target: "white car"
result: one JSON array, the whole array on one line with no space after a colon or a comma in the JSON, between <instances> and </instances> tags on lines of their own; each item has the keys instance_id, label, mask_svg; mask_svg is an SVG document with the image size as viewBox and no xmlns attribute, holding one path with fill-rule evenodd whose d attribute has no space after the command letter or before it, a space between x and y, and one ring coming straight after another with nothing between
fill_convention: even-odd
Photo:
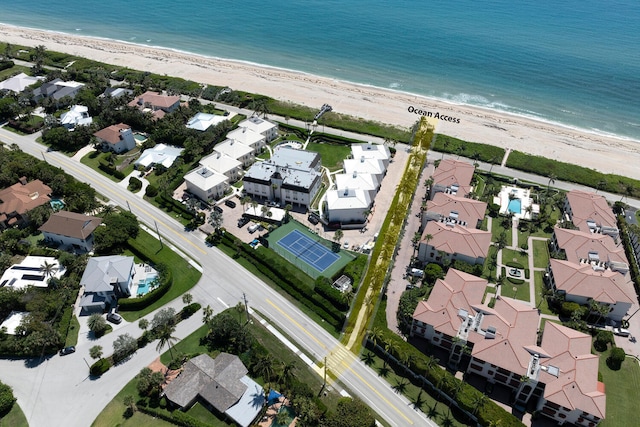
<instances>
[{"instance_id":1,"label":"white car","mask_svg":"<svg viewBox=\"0 0 640 427\"><path fill-rule=\"evenodd\" d=\"M613 332L616 335L624 337L628 337L630 335L630 331L626 329L617 327L614 327Z\"/></svg>"}]
</instances>

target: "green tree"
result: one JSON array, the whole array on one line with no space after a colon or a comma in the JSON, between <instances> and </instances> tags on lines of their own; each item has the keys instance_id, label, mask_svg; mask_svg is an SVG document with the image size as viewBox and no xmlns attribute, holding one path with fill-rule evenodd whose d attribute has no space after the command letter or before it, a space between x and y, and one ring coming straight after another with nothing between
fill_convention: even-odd
<instances>
[{"instance_id":1,"label":"green tree","mask_svg":"<svg viewBox=\"0 0 640 427\"><path fill-rule=\"evenodd\" d=\"M160 354L164 347L168 347L170 354L171 360L173 360L172 347L177 339L173 334L175 331L175 326L167 324L164 324L159 328L155 330L158 338L158 343L156 349Z\"/></svg>"},{"instance_id":2,"label":"green tree","mask_svg":"<svg viewBox=\"0 0 640 427\"><path fill-rule=\"evenodd\" d=\"M250 334L236 318L228 312L224 312L212 317L207 323L209 327L209 331L206 336L202 341L210 350L218 350L228 352L234 354L241 354L250 348L252 344L252 339Z\"/></svg>"},{"instance_id":3,"label":"green tree","mask_svg":"<svg viewBox=\"0 0 640 427\"><path fill-rule=\"evenodd\" d=\"M96 251L102 253L108 253L124 246L129 238L135 239L138 235L140 229L137 217L133 214L127 211L123 211L116 214L110 214L103 219L104 227L100 227L94 231L95 245Z\"/></svg>"},{"instance_id":4,"label":"green tree","mask_svg":"<svg viewBox=\"0 0 640 427\"><path fill-rule=\"evenodd\" d=\"M339 401L335 412L329 414L322 423L322 427L373 427L375 424L375 418L368 407L358 399L346 398L341 398Z\"/></svg>"},{"instance_id":5,"label":"green tree","mask_svg":"<svg viewBox=\"0 0 640 427\"><path fill-rule=\"evenodd\" d=\"M31 60L34 64L32 69L34 74L41 74L43 71L43 67L46 57L46 47L43 45L38 45L32 50L31 55Z\"/></svg>"},{"instance_id":6,"label":"green tree","mask_svg":"<svg viewBox=\"0 0 640 427\"><path fill-rule=\"evenodd\" d=\"M135 352L137 349L137 340L130 335L131 334L125 333L127 334L119 335L113 343L114 352L113 355L114 362L118 362L124 359Z\"/></svg>"},{"instance_id":7,"label":"green tree","mask_svg":"<svg viewBox=\"0 0 640 427\"><path fill-rule=\"evenodd\" d=\"M89 316L88 323L87 323L90 330L97 337L101 337L105 333L107 329L107 325L106 321L102 315L98 313L95 313Z\"/></svg>"},{"instance_id":8,"label":"green tree","mask_svg":"<svg viewBox=\"0 0 640 427\"><path fill-rule=\"evenodd\" d=\"M168 307L160 310L155 314L152 320L151 325L153 330L160 329L166 326L173 327L176 323L175 313L176 315L175 309Z\"/></svg>"},{"instance_id":9,"label":"green tree","mask_svg":"<svg viewBox=\"0 0 640 427\"><path fill-rule=\"evenodd\" d=\"M137 411L137 405L136 407L135 399L133 395L125 395L123 399L123 403L127 408L127 415L129 416L133 415L133 413Z\"/></svg>"},{"instance_id":10,"label":"green tree","mask_svg":"<svg viewBox=\"0 0 640 427\"><path fill-rule=\"evenodd\" d=\"M193 296L189 293L185 293L184 295L183 293L182 299L183 303L187 305L191 304L191 303L193 300Z\"/></svg>"},{"instance_id":11,"label":"green tree","mask_svg":"<svg viewBox=\"0 0 640 427\"><path fill-rule=\"evenodd\" d=\"M147 319L143 318L139 320L138 324L140 328L141 329L145 331L146 331L149 326L149 322Z\"/></svg>"},{"instance_id":12,"label":"green tree","mask_svg":"<svg viewBox=\"0 0 640 427\"><path fill-rule=\"evenodd\" d=\"M0 382L0 418L6 414L11 410L13 406L17 399L14 397L12 388L4 383Z\"/></svg>"},{"instance_id":13,"label":"green tree","mask_svg":"<svg viewBox=\"0 0 640 427\"><path fill-rule=\"evenodd\" d=\"M90 357L93 359L98 359L102 358L103 353L103 349L102 346L98 345L97 345L90 347Z\"/></svg>"}]
</instances>

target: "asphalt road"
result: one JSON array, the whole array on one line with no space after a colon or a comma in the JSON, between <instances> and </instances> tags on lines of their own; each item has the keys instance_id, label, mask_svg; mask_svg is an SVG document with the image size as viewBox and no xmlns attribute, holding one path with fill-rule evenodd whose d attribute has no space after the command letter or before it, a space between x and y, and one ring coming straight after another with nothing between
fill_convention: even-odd
<instances>
[{"instance_id":1,"label":"asphalt road","mask_svg":"<svg viewBox=\"0 0 640 427\"><path fill-rule=\"evenodd\" d=\"M16 143L25 152L61 168L81 181L88 183L111 202L130 209L144 223L153 228L157 225L161 235L203 267L203 277L191 292L198 303L211 306L217 311L240 302L244 292L252 308L259 311L274 324L283 330L295 343L315 360L322 361L326 356L329 369L349 390L377 412L379 416L393 426L436 425L421 412L415 410L408 400L394 391L389 384L347 350L333 337L283 297L216 248L206 247L199 233L184 232L183 226L168 215L129 192L120 184L114 182L85 166L57 152L46 152L46 147L34 142L38 135L20 136L0 128L0 140L9 144ZM0 360L0 379L12 386L31 427L57 425L88 426L126 383L158 356L153 344L139 351L128 361L110 370L98 380L92 381L87 378L88 369L83 359L89 362L88 351L92 343L82 343L75 354L63 357L54 356L32 365L23 361ZM141 332L136 324L128 324L108 335L99 343L108 355L112 350L110 341L126 331L137 337ZM179 325L176 336L182 338L201 325L201 318L197 315ZM181 302L173 301L173 305L179 306Z\"/></svg>"}]
</instances>

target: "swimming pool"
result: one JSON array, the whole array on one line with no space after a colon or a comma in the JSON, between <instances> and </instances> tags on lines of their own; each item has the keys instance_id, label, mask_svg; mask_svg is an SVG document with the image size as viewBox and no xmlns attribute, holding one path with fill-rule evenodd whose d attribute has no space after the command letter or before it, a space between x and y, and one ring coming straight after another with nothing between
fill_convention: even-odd
<instances>
[{"instance_id":1,"label":"swimming pool","mask_svg":"<svg viewBox=\"0 0 640 427\"><path fill-rule=\"evenodd\" d=\"M59 199L51 199L50 202L50 204L54 212L60 211L60 210L64 209L65 205L63 201Z\"/></svg>"},{"instance_id":2,"label":"swimming pool","mask_svg":"<svg viewBox=\"0 0 640 427\"><path fill-rule=\"evenodd\" d=\"M144 143L148 138L145 134L137 133L136 131L133 136L137 143L140 144Z\"/></svg>"},{"instance_id":3,"label":"swimming pool","mask_svg":"<svg viewBox=\"0 0 640 427\"><path fill-rule=\"evenodd\" d=\"M156 280L157 276L155 275L151 275L146 277L146 279L142 280L138 283L137 295L142 296L146 294L150 291L150 287L152 283Z\"/></svg>"},{"instance_id":4,"label":"swimming pool","mask_svg":"<svg viewBox=\"0 0 640 427\"><path fill-rule=\"evenodd\" d=\"M520 214L521 212L521 200L518 198L514 198L516 199L511 199L508 204L508 211L515 214Z\"/></svg>"},{"instance_id":5,"label":"swimming pool","mask_svg":"<svg viewBox=\"0 0 640 427\"><path fill-rule=\"evenodd\" d=\"M287 412L288 414L288 423L286 424L282 424L278 423L276 418L275 417L270 427L288 427L291 423L295 417L296 415L295 411L291 407L287 406L282 406L279 412Z\"/></svg>"}]
</instances>

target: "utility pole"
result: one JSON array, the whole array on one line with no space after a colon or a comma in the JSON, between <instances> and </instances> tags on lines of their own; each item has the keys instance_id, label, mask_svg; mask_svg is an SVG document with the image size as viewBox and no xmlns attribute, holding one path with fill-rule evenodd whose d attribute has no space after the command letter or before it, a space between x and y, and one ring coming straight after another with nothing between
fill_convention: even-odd
<instances>
[{"instance_id":1,"label":"utility pole","mask_svg":"<svg viewBox=\"0 0 640 427\"><path fill-rule=\"evenodd\" d=\"M323 385L322 389L324 390L325 386L326 388L327 372L327 358L325 355L324 362L324 372L323 381Z\"/></svg>"},{"instance_id":2,"label":"utility pole","mask_svg":"<svg viewBox=\"0 0 640 427\"><path fill-rule=\"evenodd\" d=\"M126 200L127 206L130 213L131 213L131 208L128 200ZM156 225L156 230L157 228L157 223Z\"/></svg>"},{"instance_id":3,"label":"utility pole","mask_svg":"<svg viewBox=\"0 0 640 427\"><path fill-rule=\"evenodd\" d=\"M156 221L154 220L155 227L159 242L160 242L161 248L160 250L164 249L163 248L163 244L159 231L158 226Z\"/></svg>"},{"instance_id":4,"label":"utility pole","mask_svg":"<svg viewBox=\"0 0 640 427\"><path fill-rule=\"evenodd\" d=\"M249 323L249 316L248 305L248 301L245 293L243 293L243 298L245 306L245 309L247 320L246 322Z\"/></svg>"}]
</instances>

